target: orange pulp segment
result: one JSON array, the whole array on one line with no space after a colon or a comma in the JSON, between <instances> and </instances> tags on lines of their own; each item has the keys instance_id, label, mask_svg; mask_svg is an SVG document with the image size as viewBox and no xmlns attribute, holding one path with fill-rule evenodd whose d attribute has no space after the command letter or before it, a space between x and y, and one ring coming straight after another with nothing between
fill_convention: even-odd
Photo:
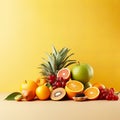
<instances>
[{"instance_id":1,"label":"orange pulp segment","mask_svg":"<svg viewBox=\"0 0 120 120\"><path fill-rule=\"evenodd\" d=\"M65 89L67 93L69 99L73 99L74 96L78 93L79 93L83 92L84 88L84 86L81 82L74 80L69 80L66 84Z\"/></svg>"},{"instance_id":2,"label":"orange pulp segment","mask_svg":"<svg viewBox=\"0 0 120 120\"><path fill-rule=\"evenodd\" d=\"M100 92L98 88L96 87L91 87L87 88L84 92L85 96L87 96L87 98L92 100L93 99L97 99L98 95L99 97Z\"/></svg>"},{"instance_id":3,"label":"orange pulp segment","mask_svg":"<svg viewBox=\"0 0 120 120\"><path fill-rule=\"evenodd\" d=\"M68 79L70 78L70 70L67 68L63 68L59 70L57 74L57 77L62 77L62 78L67 80Z\"/></svg>"}]
</instances>

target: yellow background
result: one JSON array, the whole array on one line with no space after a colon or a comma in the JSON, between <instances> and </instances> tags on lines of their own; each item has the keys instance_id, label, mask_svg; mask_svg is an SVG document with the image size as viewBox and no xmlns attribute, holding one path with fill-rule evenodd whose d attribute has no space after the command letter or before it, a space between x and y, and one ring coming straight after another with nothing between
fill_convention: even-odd
<instances>
[{"instance_id":1,"label":"yellow background","mask_svg":"<svg viewBox=\"0 0 120 120\"><path fill-rule=\"evenodd\" d=\"M74 58L81 62L88 63L92 65L94 69L94 78L90 81L94 83L96 81L104 83L107 87L114 87L118 90L120 90L120 34L120 0L0 0L0 92L13 91L18 90L19 86L23 80L27 79L31 79L35 80L39 75L39 69L37 69L38 65L42 62L40 58L45 57L45 52L51 52L51 46L55 44L55 47L59 49L63 47L67 47L71 49L71 52L75 52Z\"/></svg>"}]
</instances>

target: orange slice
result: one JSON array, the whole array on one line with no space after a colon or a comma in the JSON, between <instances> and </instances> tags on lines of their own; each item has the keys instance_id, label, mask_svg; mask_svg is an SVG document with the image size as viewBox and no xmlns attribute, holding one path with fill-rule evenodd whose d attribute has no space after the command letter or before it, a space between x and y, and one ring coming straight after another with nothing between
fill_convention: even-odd
<instances>
[{"instance_id":1,"label":"orange slice","mask_svg":"<svg viewBox=\"0 0 120 120\"><path fill-rule=\"evenodd\" d=\"M87 98L92 100L93 99L97 99L98 95L99 97L100 92L98 88L96 87L91 87L87 88L84 92L85 96L87 96Z\"/></svg>"},{"instance_id":2,"label":"orange slice","mask_svg":"<svg viewBox=\"0 0 120 120\"><path fill-rule=\"evenodd\" d=\"M79 93L83 92L84 88L84 86L81 82L74 80L69 80L66 84L65 88L67 95L69 99L73 99L74 96L78 93Z\"/></svg>"},{"instance_id":3,"label":"orange slice","mask_svg":"<svg viewBox=\"0 0 120 120\"><path fill-rule=\"evenodd\" d=\"M70 77L70 70L67 68L63 68L59 70L57 74L57 77L62 77L63 79L68 80Z\"/></svg>"}]
</instances>

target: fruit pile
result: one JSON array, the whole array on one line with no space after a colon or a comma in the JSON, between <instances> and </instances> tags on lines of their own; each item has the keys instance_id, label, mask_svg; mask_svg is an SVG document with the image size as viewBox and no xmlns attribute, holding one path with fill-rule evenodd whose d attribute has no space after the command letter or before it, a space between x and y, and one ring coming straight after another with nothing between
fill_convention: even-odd
<instances>
[{"instance_id":1,"label":"fruit pile","mask_svg":"<svg viewBox=\"0 0 120 120\"><path fill-rule=\"evenodd\" d=\"M90 80L93 76L94 72L93 73L93 68L89 64L77 63L76 60L71 60L70 57L75 54L72 54L74 53L68 54L70 50L71 49L65 48L63 48L59 51L57 51L55 47L52 47L52 53L48 54L47 53L48 59L43 59L43 63L41 63L39 67L41 71L39 72L41 73L40 78L34 81L32 80L26 80L22 83L20 88L20 92L14 92L8 95L5 99L8 100L24 101L39 100L59 100L68 99L77 101L90 100L118 100L119 98L118 96L119 92L117 92L112 88L108 88L104 85L100 83L97 82L94 84L91 83ZM70 70L68 66L74 64L75 64Z\"/></svg>"}]
</instances>

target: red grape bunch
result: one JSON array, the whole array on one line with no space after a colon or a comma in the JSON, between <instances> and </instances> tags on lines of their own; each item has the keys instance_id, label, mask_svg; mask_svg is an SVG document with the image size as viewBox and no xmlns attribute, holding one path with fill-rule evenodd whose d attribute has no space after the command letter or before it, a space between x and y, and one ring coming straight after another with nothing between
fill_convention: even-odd
<instances>
[{"instance_id":1,"label":"red grape bunch","mask_svg":"<svg viewBox=\"0 0 120 120\"><path fill-rule=\"evenodd\" d=\"M67 80L66 80L62 77L57 77L54 75L50 75L48 78L48 82L52 85L53 89L60 87L63 87L64 88L66 84Z\"/></svg>"},{"instance_id":2,"label":"red grape bunch","mask_svg":"<svg viewBox=\"0 0 120 120\"><path fill-rule=\"evenodd\" d=\"M110 89L107 88L99 87L100 93L98 99L101 100L118 100L119 98L117 94L115 94L115 92L114 88L108 88Z\"/></svg>"}]
</instances>

